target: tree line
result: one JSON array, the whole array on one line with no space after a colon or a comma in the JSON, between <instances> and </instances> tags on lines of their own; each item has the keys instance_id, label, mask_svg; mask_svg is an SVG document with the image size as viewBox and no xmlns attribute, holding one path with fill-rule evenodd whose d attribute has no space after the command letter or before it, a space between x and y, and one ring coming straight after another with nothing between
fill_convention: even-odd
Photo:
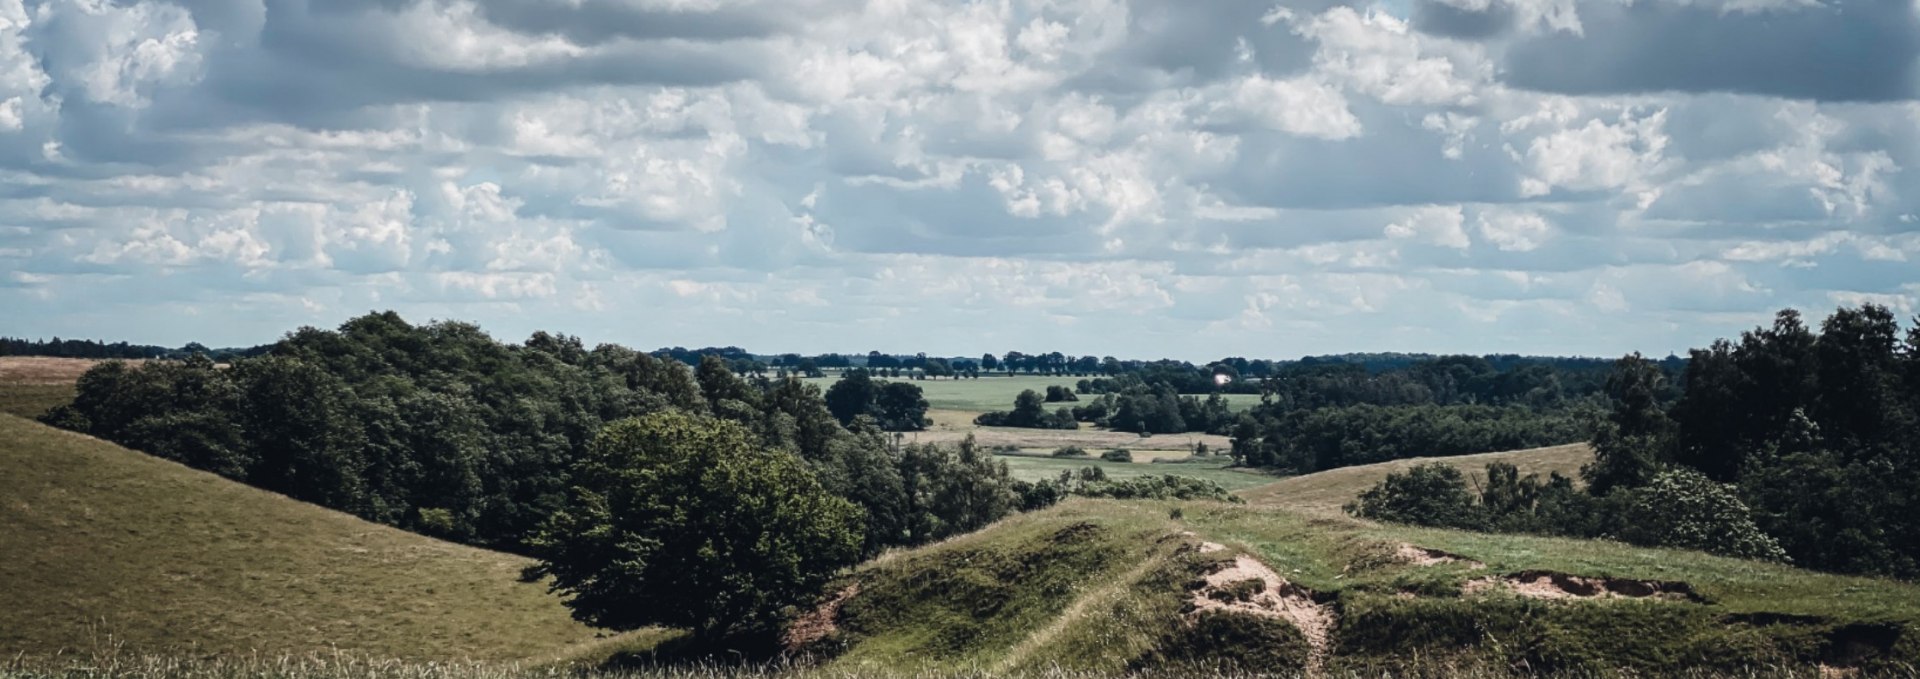
<instances>
[{"instance_id":1,"label":"tree line","mask_svg":"<svg viewBox=\"0 0 1920 679\"><path fill-rule=\"evenodd\" d=\"M96 359L137 359L184 358L196 355L204 355L219 361L234 357L259 355L267 350L266 346L257 347L212 349L198 343L189 343L177 349L153 345L136 345L123 341L110 343L96 340L51 338L46 340L6 337L0 337L0 356L21 356Z\"/></svg>"},{"instance_id":2,"label":"tree line","mask_svg":"<svg viewBox=\"0 0 1920 679\"><path fill-rule=\"evenodd\" d=\"M1022 482L969 439L956 446L899 445L890 430L924 427L926 403L916 384L875 380L856 370L826 393L798 379L736 374L722 355L701 356L695 366L610 344L588 348L576 337L538 332L519 345L499 342L473 324L445 321L416 326L388 311L350 319L335 330L301 327L259 355L217 364L205 355L140 363L104 361L79 378L74 402L46 414L45 421L303 500L424 534L536 556L528 577L547 577L582 621L615 629L671 624L704 641L768 632L794 606L810 602L831 575L888 547L921 544L981 528L1015 511L1042 508L1073 494L1121 497L1225 497L1223 489L1172 479L1114 482L1098 479Z\"/></svg>"},{"instance_id":3,"label":"tree line","mask_svg":"<svg viewBox=\"0 0 1920 679\"><path fill-rule=\"evenodd\" d=\"M1487 490L1501 489L1494 497L1466 492L1468 480L1458 473L1425 468L1389 479L1354 505L1357 513L1413 523L1622 539L1643 544L1684 547L1738 556L1781 560L1820 570L1913 578L1920 575L1920 422L1920 318L1903 333L1891 310L1872 304L1835 310L1815 331L1791 308L1777 314L1772 324L1691 351L1677 385L1659 364L1634 354L1615 362L1604 388L1610 408L1593 435L1596 459L1580 473L1585 486L1575 491L1572 479L1519 478L1511 469L1490 469Z\"/></svg>"}]
</instances>

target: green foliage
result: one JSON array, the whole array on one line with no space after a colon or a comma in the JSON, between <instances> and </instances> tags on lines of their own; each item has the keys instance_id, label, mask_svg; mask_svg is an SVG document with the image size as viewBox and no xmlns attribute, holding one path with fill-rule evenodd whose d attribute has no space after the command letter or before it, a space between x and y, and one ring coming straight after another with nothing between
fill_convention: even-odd
<instances>
[{"instance_id":1,"label":"green foliage","mask_svg":"<svg viewBox=\"0 0 1920 679\"><path fill-rule=\"evenodd\" d=\"M1288 411L1272 405L1255 408L1231 426L1233 459L1247 466L1285 468L1301 473L1415 457L1440 457L1549 446L1581 441L1590 433L1589 417L1585 411L1571 409L1540 411L1519 407L1462 406L1382 406L1364 405Z\"/></svg>"},{"instance_id":2,"label":"green foliage","mask_svg":"<svg viewBox=\"0 0 1920 679\"><path fill-rule=\"evenodd\" d=\"M1486 522L1485 513L1475 503L1461 472L1453 467L1438 462L1414 466L1404 474L1392 473L1374 487L1364 492L1346 509L1354 515L1377 520L1420 525L1474 529L1483 527Z\"/></svg>"},{"instance_id":3,"label":"green foliage","mask_svg":"<svg viewBox=\"0 0 1920 679\"><path fill-rule=\"evenodd\" d=\"M561 510L552 515L532 543L556 591L564 592L576 618L598 626L624 630L653 625L681 626L700 639L769 627L784 607L811 601L837 570L856 562L861 548L861 512L850 502L826 492L803 461L789 453L760 449L750 432L736 423L677 413L660 413L608 425L572 469L573 488Z\"/></svg>"},{"instance_id":4,"label":"green foliage","mask_svg":"<svg viewBox=\"0 0 1920 679\"><path fill-rule=\"evenodd\" d=\"M828 388L825 397L827 407L843 425L851 425L856 418L864 415L873 417L882 429L889 431L917 431L925 428L930 421L925 416L929 406L920 387L908 382L874 381L865 369L854 369L848 371Z\"/></svg>"},{"instance_id":5,"label":"green foliage","mask_svg":"<svg viewBox=\"0 0 1920 679\"><path fill-rule=\"evenodd\" d=\"M1112 449L1104 452L1100 455L1100 459L1110 462L1130 463L1133 462L1133 457L1131 452L1125 449Z\"/></svg>"},{"instance_id":6,"label":"green foliage","mask_svg":"<svg viewBox=\"0 0 1920 679\"><path fill-rule=\"evenodd\" d=\"M1073 402L1079 400L1073 390L1064 386L1054 385L1049 385L1046 389L1044 400L1049 403L1062 402Z\"/></svg>"},{"instance_id":7,"label":"green foliage","mask_svg":"<svg viewBox=\"0 0 1920 679\"><path fill-rule=\"evenodd\" d=\"M1780 312L1771 325L1743 333L1737 342L1723 340L1691 352L1684 394L1672 410L1676 431L1671 444L1674 461L1722 482L1733 483L1761 529L1776 540L1794 562L1812 568L1913 577L1920 574L1920 444L1920 323L1909 329L1903 341L1898 322L1890 310L1872 304L1835 310L1814 333L1793 309Z\"/></svg>"},{"instance_id":8,"label":"green foliage","mask_svg":"<svg viewBox=\"0 0 1920 679\"><path fill-rule=\"evenodd\" d=\"M1077 429L1078 425L1069 409L1063 408L1054 413L1047 413L1044 408L1045 401L1039 393L1029 389L1023 391L1016 397L1013 410L984 413L975 418L975 424L982 426L1015 427L1049 429Z\"/></svg>"},{"instance_id":9,"label":"green foliage","mask_svg":"<svg viewBox=\"0 0 1920 679\"><path fill-rule=\"evenodd\" d=\"M1592 492L1603 496L1617 488L1641 486L1650 481L1660 466L1673 456L1669 450L1674 428L1659 399L1665 390L1665 375L1659 368L1636 353L1620 359L1606 382L1606 392L1613 406L1605 422L1598 427L1594 436L1595 462L1581 471Z\"/></svg>"},{"instance_id":10,"label":"green foliage","mask_svg":"<svg viewBox=\"0 0 1920 679\"><path fill-rule=\"evenodd\" d=\"M1089 453L1084 449L1078 446L1064 446L1053 450L1049 456L1057 458L1085 458L1089 457Z\"/></svg>"},{"instance_id":11,"label":"green foliage","mask_svg":"<svg viewBox=\"0 0 1920 679\"><path fill-rule=\"evenodd\" d=\"M1786 555L1777 542L1757 527L1748 508L1729 487L1716 483L1696 471L1681 469L1660 473L1649 483L1633 490L1621 522L1620 538L1637 544L1694 549L1727 556L1774 561L1787 561Z\"/></svg>"},{"instance_id":12,"label":"green foliage","mask_svg":"<svg viewBox=\"0 0 1920 679\"><path fill-rule=\"evenodd\" d=\"M976 530L1002 518L1023 504L1023 498L1008 473L1006 465L979 450L970 436L955 447L928 445L909 445L902 449L899 465L905 497L903 523L906 544L920 544Z\"/></svg>"}]
</instances>

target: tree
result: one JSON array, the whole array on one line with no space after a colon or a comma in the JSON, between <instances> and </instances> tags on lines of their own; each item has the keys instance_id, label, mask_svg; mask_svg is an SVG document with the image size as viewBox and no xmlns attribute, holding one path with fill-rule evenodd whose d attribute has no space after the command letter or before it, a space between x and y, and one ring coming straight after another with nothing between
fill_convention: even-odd
<instances>
[{"instance_id":1,"label":"tree","mask_svg":"<svg viewBox=\"0 0 1920 679\"><path fill-rule=\"evenodd\" d=\"M809 602L839 569L854 563L862 550L862 513L847 500L828 494L805 464L793 455L756 449L750 432L736 423L668 411L609 424L571 470L574 486L563 508L548 520L532 544L541 561L539 571L553 576L552 590L563 592L576 620L621 631L652 625L679 626L703 641L772 627L783 607Z\"/></svg>"},{"instance_id":2,"label":"tree","mask_svg":"<svg viewBox=\"0 0 1920 679\"><path fill-rule=\"evenodd\" d=\"M829 411L844 425L851 424L858 415L867 414L876 397L877 387L865 369L851 369L846 371L841 378L828 388L824 397Z\"/></svg>"},{"instance_id":3,"label":"tree","mask_svg":"<svg viewBox=\"0 0 1920 679\"><path fill-rule=\"evenodd\" d=\"M882 428L889 431L917 431L925 428L928 423L926 415L929 405L919 385L903 382L888 382L881 384L871 407Z\"/></svg>"},{"instance_id":4,"label":"tree","mask_svg":"<svg viewBox=\"0 0 1920 679\"><path fill-rule=\"evenodd\" d=\"M1613 405L1612 412L1594 435L1595 461L1581 470L1593 493L1603 495L1617 488L1641 486L1650 481L1661 465L1670 459L1675 427L1660 403L1660 396L1665 388L1665 375L1658 366L1636 353L1619 359L1607 380L1606 391Z\"/></svg>"}]
</instances>

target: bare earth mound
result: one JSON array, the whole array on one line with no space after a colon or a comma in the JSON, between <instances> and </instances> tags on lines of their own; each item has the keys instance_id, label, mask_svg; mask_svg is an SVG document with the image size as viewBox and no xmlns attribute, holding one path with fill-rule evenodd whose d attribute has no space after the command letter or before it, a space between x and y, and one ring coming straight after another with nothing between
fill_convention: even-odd
<instances>
[{"instance_id":1,"label":"bare earth mound","mask_svg":"<svg viewBox=\"0 0 1920 679\"><path fill-rule=\"evenodd\" d=\"M449 660L548 658L594 638L596 633L574 621L543 585L517 582L523 558L433 540L299 502L100 441L0 414L0 583L0 656L53 654L111 640L138 652L210 654L274 654L340 650L365 657Z\"/></svg>"},{"instance_id":2,"label":"bare earth mound","mask_svg":"<svg viewBox=\"0 0 1920 679\"><path fill-rule=\"evenodd\" d=\"M1189 603L1189 621L1208 611L1221 611L1284 620L1300 631L1309 648L1306 670L1309 675L1318 675L1325 662L1335 621L1332 608L1314 601L1311 592L1288 581L1262 562L1247 555L1239 555L1205 577L1203 586L1194 593ZM1200 553L1220 552L1224 547L1216 543L1202 543Z\"/></svg>"}]
</instances>

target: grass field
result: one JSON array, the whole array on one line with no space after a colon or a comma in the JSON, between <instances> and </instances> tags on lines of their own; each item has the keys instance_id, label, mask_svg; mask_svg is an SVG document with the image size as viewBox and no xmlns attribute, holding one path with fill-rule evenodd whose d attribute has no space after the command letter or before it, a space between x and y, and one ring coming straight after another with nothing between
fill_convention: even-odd
<instances>
[{"instance_id":1,"label":"grass field","mask_svg":"<svg viewBox=\"0 0 1920 679\"><path fill-rule=\"evenodd\" d=\"M1341 468L1288 478L1269 484L1243 490L1236 493L1253 505L1281 507L1319 513L1340 513L1342 506L1392 473L1404 471L1414 466L1430 462L1446 463L1470 475L1484 476L1486 465L1495 462L1507 462L1515 465L1522 475L1537 473L1543 479L1555 472L1577 479L1580 467L1593 460L1593 452L1586 443L1534 449L1439 458L1414 458L1375 464Z\"/></svg>"},{"instance_id":2,"label":"grass field","mask_svg":"<svg viewBox=\"0 0 1920 679\"><path fill-rule=\"evenodd\" d=\"M1006 462L1013 478L1030 482L1054 479L1063 471L1075 471L1087 467L1098 467L1111 479L1127 479L1145 476L1170 475L1195 478L1213 481L1230 491L1264 485L1273 482L1273 477L1259 473L1228 468L1231 460L1225 457L1211 457L1201 461L1176 463L1110 462L1096 458L1054 458L1045 456L1045 451L1035 451L1031 454L1009 455L997 455L996 459ZM1098 451L1089 451L1097 455Z\"/></svg>"},{"instance_id":3,"label":"grass field","mask_svg":"<svg viewBox=\"0 0 1920 679\"><path fill-rule=\"evenodd\" d=\"M1050 384L1072 389L1081 377L1063 376L997 375L974 379L935 379L910 381L921 387L931 409L963 411L977 414L982 412L1010 410L1019 392L1030 389L1044 394ZM1247 409L1258 403L1260 398L1258 394L1225 394L1235 411ZM806 379L824 391L840 378L831 374L826 377ZM1048 408L1076 405L1073 403L1051 403Z\"/></svg>"},{"instance_id":4,"label":"grass field","mask_svg":"<svg viewBox=\"0 0 1920 679\"><path fill-rule=\"evenodd\" d=\"M0 655L49 654L111 640L133 651L203 654L303 653L336 649L381 658L520 660L561 655L595 644L596 632L570 619L565 608L540 585L517 582L524 558L445 543L295 501L107 443L0 414L0 568Z\"/></svg>"}]
</instances>

